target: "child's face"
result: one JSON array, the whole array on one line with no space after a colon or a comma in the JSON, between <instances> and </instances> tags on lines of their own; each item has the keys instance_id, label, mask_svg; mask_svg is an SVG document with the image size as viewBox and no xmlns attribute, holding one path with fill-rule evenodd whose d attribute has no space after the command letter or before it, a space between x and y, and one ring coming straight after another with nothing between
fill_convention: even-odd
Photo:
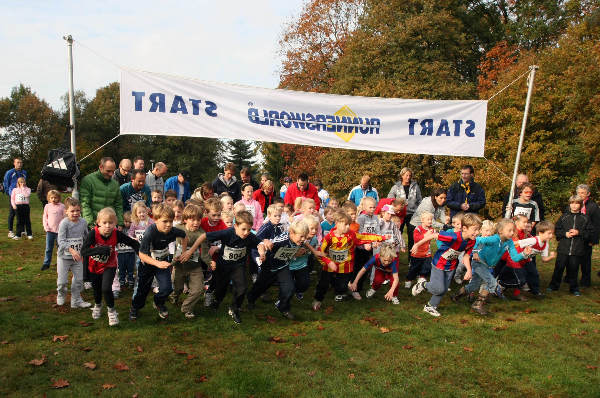
<instances>
[{"instance_id":1,"label":"child's face","mask_svg":"<svg viewBox=\"0 0 600 398\"><path fill-rule=\"evenodd\" d=\"M72 222L77 222L79 219L81 214L81 210L79 206L69 206L66 210L66 214L68 219Z\"/></svg>"},{"instance_id":2,"label":"child's face","mask_svg":"<svg viewBox=\"0 0 600 398\"><path fill-rule=\"evenodd\" d=\"M331 224L333 223L334 219L334 212L330 211L325 217L326 221Z\"/></svg>"},{"instance_id":3,"label":"child's face","mask_svg":"<svg viewBox=\"0 0 600 398\"><path fill-rule=\"evenodd\" d=\"M242 192L242 195L245 200L250 200L252 196L253 192L253 190L252 186L248 185L250 186L246 186Z\"/></svg>"},{"instance_id":4,"label":"child's face","mask_svg":"<svg viewBox=\"0 0 600 398\"><path fill-rule=\"evenodd\" d=\"M53 196L50 198L50 202L54 204L55 204L59 203L60 199L60 197L58 196Z\"/></svg>"},{"instance_id":5,"label":"child's face","mask_svg":"<svg viewBox=\"0 0 600 398\"><path fill-rule=\"evenodd\" d=\"M223 200L222 199L223 210L227 211L231 211L233 208L233 201L231 198L227 198Z\"/></svg>"},{"instance_id":6,"label":"child's face","mask_svg":"<svg viewBox=\"0 0 600 398\"><path fill-rule=\"evenodd\" d=\"M573 202L569 204L570 210L573 213L579 213L581 208L581 204L577 202Z\"/></svg>"},{"instance_id":7,"label":"child's face","mask_svg":"<svg viewBox=\"0 0 600 398\"><path fill-rule=\"evenodd\" d=\"M157 203L162 203L162 194L155 192L154 191L151 195L152 203L159 204Z\"/></svg>"},{"instance_id":8,"label":"child's face","mask_svg":"<svg viewBox=\"0 0 600 398\"><path fill-rule=\"evenodd\" d=\"M214 224L218 222L220 219L221 214L217 211L214 209L209 209L207 215L208 218L210 222Z\"/></svg>"},{"instance_id":9,"label":"child's face","mask_svg":"<svg viewBox=\"0 0 600 398\"><path fill-rule=\"evenodd\" d=\"M183 213L183 209L181 207L177 206L176 205L173 209L174 213L174 219L180 221Z\"/></svg>"},{"instance_id":10,"label":"child's face","mask_svg":"<svg viewBox=\"0 0 600 398\"><path fill-rule=\"evenodd\" d=\"M393 257L389 257L383 258L385 257L380 257L380 262L381 260L382 265L387 266L389 265L393 262L394 258Z\"/></svg>"},{"instance_id":11,"label":"child's face","mask_svg":"<svg viewBox=\"0 0 600 398\"><path fill-rule=\"evenodd\" d=\"M348 209L347 211L346 209L346 214L351 217L352 222L355 222L356 218L356 210L352 209Z\"/></svg>"},{"instance_id":12,"label":"child's face","mask_svg":"<svg viewBox=\"0 0 600 398\"><path fill-rule=\"evenodd\" d=\"M318 230L318 226L316 224L314 225L309 226L309 230L308 234L306 238L310 240L311 239L317 234Z\"/></svg>"},{"instance_id":13,"label":"child's face","mask_svg":"<svg viewBox=\"0 0 600 398\"><path fill-rule=\"evenodd\" d=\"M192 231L196 231L200 228L201 224L201 218L190 218L185 220L184 220L186 227L187 230Z\"/></svg>"},{"instance_id":14,"label":"child's face","mask_svg":"<svg viewBox=\"0 0 600 398\"><path fill-rule=\"evenodd\" d=\"M542 242L547 242L551 240L555 232L553 230L549 230L538 234L539 238Z\"/></svg>"},{"instance_id":15,"label":"child's face","mask_svg":"<svg viewBox=\"0 0 600 398\"><path fill-rule=\"evenodd\" d=\"M227 227L229 228L233 226L233 218L231 217L223 217L222 220Z\"/></svg>"},{"instance_id":16,"label":"child's face","mask_svg":"<svg viewBox=\"0 0 600 398\"><path fill-rule=\"evenodd\" d=\"M206 190L202 192L202 197L205 201L206 200L213 197L214 195L214 193L212 189L210 190Z\"/></svg>"},{"instance_id":17,"label":"child's face","mask_svg":"<svg viewBox=\"0 0 600 398\"><path fill-rule=\"evenodd\" d=\"M529 221L527 222L526 222L525 226L524 231L528 233L531 233L533 227L531 222Z\"/></svg>"},{"instance_id":18,"label":"child's face","mask_svg":"<svg viewBox=\"0 0 600 398\"><path fill-rule=\"evenodd\" d=\"M514 236L515 230L515 225L512 223L510 223L506 225L502 229L498 231L499 237L500 235L501 240L506 240L510 239Z\"/></svg>"},{"instance_id":19,"label":"child's face","mask_svg":"<svg viewBox=\"0 0 600 398\"><path fill-rule=\"evenodd\" d=\"M138 207L136 210L136 214L138 219L141 220L146 220L147 216L147 208L143 207Z\"/></svg>"},{"instance_id":20,"label":"child's face","mask_svg":"<svg viewBox=\"0 0 600 398\"><path fill-rule=\"evenodd\" d=\"M287 214L289 216L291 213L291 209L288 207L284 207L283 209L283 213Z\"/></svg>"},{"instance_id":21,"label":"child's face","mask_svg":"<svg viewBox=\"0 0 600 398\"><path fill-rule=\"evenodd\" d=\"M297 233L290 229L289 233L289 237L291 241L295 244L299 246L303 244L306 239L306 234L298 233Z\"/></svg>"},{"instance_id":22,"label":"child's face","mask_svg":"<svg viewBox=\"0 0 600 398\"><path fill-rule=\"evenodd\" d=\"M367 215L371 216L373 215L376 208L376 206L374 202L372 201L366 201L364 205L363 209Z\"/></svg>"},{"instance_id":23,"label":"child's face","mask_svg":"<svg viewBox=\"0 0 600 398\"><path fill-rule=\"evenodd\" d=\"M493 233L492 229L489 227L482 227L481 230L481 236L484 237L488 237L492 235Z\"/></svg>"},{"instance_id":24,"label":"child's face","mask_svg":"<svg viewBox=\"0 0 600 398\"><path fill-rule=\"evenodd\" d=\"M302 206L302 211L304 215L312 215L314 212L315 208L315 204L305 202Z\"/></svg>"},{"instance_id":25,"label":"child's face","mask_svg":"<svg viewBox=\"0 0 600 398\"><path fill-rule=\"evenodd\" d=\"M269 215L269 221L273 224L279 224L281 221L281 212L276 211Z\"/></svg>"},{"instance_id":26,"label":"child's face","mask_svg":"<svg viewBox=\"0 0 600 398\"><path fill-rule=\"evenodd\" d=\"M386 211L382 213L382 217L386 222L390 221L390 220L392 216L393 215Z\"/></svg>"},{"instance_id":27,"label":"child's face","mask_svg":"<svg viewBox=\"0 0 600 398\"><path fill-rule=\"evenodd\" d=\"M348 232L350 225L347 223L343 221L341 221L336 223L336 231L340 234L344 234Z\"/></svg>"},{"instance_id":28,"label":"child's face","mask_svg":"<svg viewBox=\"0 0 600 398\"><path fill-rule=\"evenodd\" d=\"M18 183L18 187L26 187L26 182L22 181L19 181Z\"/></svg>"},{"instance_id":29,"label":"child's face","mask_svg":"<svg viewBox=\"0 0 600 398\"><path fill-rule=\"evenodd\" d=\"M101 235L106 236L110 235L114 229L116 225L116 219L112 217L104 216L105 217L99 218L97 220L98 229Z\"/></svg>"},{"instance_id":30,"label":"child's face","mask_svg":"<svg viewBox=\"0 0 600 398\"><path fill-rule=\"evenodd\" d=\"M124 218L124 224L125 228L129 229L131 225L131 220L125 220Z\"/></svg>"},{"instance_id":31,"label":"child's face","mask_svg":"<svg viewBox=\"0 0 600 398\"><path fill-rule=\"evenodd\" d=\"M533 190L530 188L525 188L520 194L520 199L521 199L527 202L530 200L533 194Z\"/></svg>"},{"instance_id":32,"label":"child's face","mask_svg":"<svg viewBox=\"0 0 600 398\"><path fill-rule=\"evenodd\" d=\"M433 221L433 217L426 215L421 218L422 225L426 228L430 228L432 225Z\"/></svg>"},{"instance_id":33,"label":"child's face","mask_svg":"<svg viewBox=\"0 0 600 398\"><path fill-rule=\"evenodd\" d=\"M277 211L278 211L283 213L284 209L284 204L282 203L277 203L275 204Z\"/></svg>"},{"instance_id":34,"label":"child's face","mask_svg":"<svg viewBox=\"0 0 600 398\"><path fill-rule=\"evenodd\" d=\"M242 223L240 224L236 224L235 223L234 228L236 235L242 239L245 239L251 233L252 225L246 223Z\"/></svg>"},{"instance_id":35,"label":"child's face","mask_svg":"<svg viewBox=\"0 0 600 398\"><path fill-rule=\"evenodd\" d=\"M465 226L462 227L462 235L463 239L475 239L476 237L479 233L480 227L479 225L473 225L469 227Z\"/></svg>"},{"instance_id":36,"label":"child's face","mask_svg":"<svg viewBox=\"0 0 600 398\"><path fill-rule=\"evenodd\" d=\"M155 221L156 226L159 232L163 233L167 234L166 233L170 232L173 226L173 219L163 217Z\"/></svg>"},{"instance_id":37,"label":"child's face","mask_svg":"<svg viewBox=\"0 0 600 398\"><path fill-rule=\"evenodd\" d=\"M522 231L524 231L528 222L528 220L524 218L518 218L515 222L516 228Z\"/></svg>"},{"instance_id":38,"label":"child's face","mask_svg":"<svg viewBox=\"0 0 600 398\"><path fill-rule=\"evenodd\" d=\"M338 208L338 201L334 199L331 199L328 204L328 207L334 208Z\"/></svg>"},{"instance_id":39,"label":"child's face","mask_svg":"<svg viewBox=\"0 0 600 398\"><path fill-rule=\"evenodd\" d=\"M401 213L404 207L406 207L406 205L402 204L398 204L400 205L393 206L394 211L396 214Z\"/></svg>"},{"instance_id":40,"label":"child's face","mask_svg":"<svg viewBox=\"0 0 600 398\"><path fill-rule=\"evenodd\" d=\"M165 199L165 203L170 207L173 207L177 199L174 197L169 197Z\"/></svg>"},{"instance_id":41,"label":"child's face","mask_svg":"<svg viewBox=\"0 0 600 398\"><path fill-rule=\"evenodd\" d=\"M462 223L463 222L459 219L453 218L452 222L452 226L453 226L455 232L461 231Z\"/></svg>"}]
</instances>

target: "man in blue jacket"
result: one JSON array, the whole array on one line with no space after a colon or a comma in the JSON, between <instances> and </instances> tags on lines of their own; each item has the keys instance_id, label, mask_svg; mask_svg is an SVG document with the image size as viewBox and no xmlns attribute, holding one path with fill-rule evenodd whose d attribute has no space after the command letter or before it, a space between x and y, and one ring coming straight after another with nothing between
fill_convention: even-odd
<instances>
[{"instance_id":1,"label":"man in blue jacket","mask_svg":"<svg viewBox=\"0 0 600 398\"><path fill-rule=\"evenodd\" d=\"M370 175L366 174L362 176L360 184L354 187L351 191L348 197L348 200L353 201L358 207L363 197L372 197L377 203L379 200L378 192L375 188L371 186L370 181Z\"/></svg>"},{"instance_id":2,"label":"man in blue jacket","mask_svg":"<svg viewBox=\"0 0 600 398\"><path fill-rule=\"evenodd\" d=\"M185 202L191 197L190 180L191 176L189 171L181 171L177 176L173 176L167 179L164 186L165 192L169 190L174 190L177 194L177 199Z\"/></svg>"},{"instance_id":3,"label":"man in blue jacket","mask_svg":"<svg viewBox=\"0 0 600 398\"><path fill-rule=\"evenodd\" d=\"M470 165L464 165L461 169L461 177L459 181L451 185L447 192L447 200L446 204L450 209L450 216L451 218L458 212L462 211L466 213L479 213L480 210L485 207L486 201L485 193L482 187L474 181L474 168Z\"/></svg>"},{"instance_id":4,"label":"man in blue jacket","mask_svg":"<svg viewBox=\"0 0 600 398\"><path fill-rule=\"evenodd\" d=\"M151 191L145 183L146 179L145 171L141 169L136 169L130 172L131 177L131 181L120 186L120 190L123 201L123 212L130 211L134 204L139 201L145 202L146 206L150 207L152 203L151 200Z\"/></svg>"},{"instance_id":5,"label":"man in blue jacket","mask_svg":"<svg viewBox=\"0 0 600 398\"><path fill-rule=\"evenodd\" d=\"M7 171L4 176L3 183L3 187L4 193L10 197L13 189L16 187L18 178L22 177L27 179L27 172L22 169L23 163L22 159L17 156L14 160L14 168ZM10 198L9 200L8 229L9 227L8 236L10 238L14 237L13 228L14 223L14 219L16 214L10 203Z\"/></svg>"}]
</instances>

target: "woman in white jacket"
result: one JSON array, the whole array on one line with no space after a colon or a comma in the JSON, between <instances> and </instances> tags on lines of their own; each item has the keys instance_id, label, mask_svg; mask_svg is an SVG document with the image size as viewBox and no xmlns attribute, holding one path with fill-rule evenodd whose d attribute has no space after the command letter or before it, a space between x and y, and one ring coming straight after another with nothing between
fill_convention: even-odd
<instances>
[{"instance_id":1,"label":"woman in white jacket","mask_svg":"<svg viewBox=\"0 0 600 398\"><path fill-rule=\"evenodd\" d=\"M424 212L430 212L435 216L432 225L434 229L443 229L446 224L446 208L445 203L447 198L447 194L445 188L438 188L433 191L431 196L423 199L413 215L410 222L414 229L421 224L421 214Z\"/></svg>"}]
</instances>

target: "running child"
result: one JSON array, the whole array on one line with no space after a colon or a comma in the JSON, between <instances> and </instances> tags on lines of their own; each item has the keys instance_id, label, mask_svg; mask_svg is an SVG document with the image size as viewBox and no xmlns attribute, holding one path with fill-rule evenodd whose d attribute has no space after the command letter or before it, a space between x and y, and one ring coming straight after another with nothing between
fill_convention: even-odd
<instances>
[{"instance_id":1,"label":"running child","mask_svg":"<svg viewBox=\"0 0 600 398\"><path fill-rule=\"evenodd\" d=\"M322 230L323 236L327 235L330 231L335 225L334 218L335 209L329 206L327 206L324 210L323 214L324 218L320 225Z\"/></svg>"},{"instance_id":2,"label":"running child","mask_svg":"<svg viewBox=\"0 0 600 398\"><path fill-rule=\"evenodd\" d=\"M223 210L221 213L221 219L225 225L229 228L233 227L234 221L234 215L232 211Z\"/></svg>"},{"instance_id":3,"label":"running child","mask_svg":"<svg viewBox=\"0 0 600 398\"><path fill-rule=\"evenodd\" d=\"M519 301L529 301L526 297L521 294L521 289L525 284L527 280L527 274L525 268L524 268L526 261L513 261L506 251L501 258L502 262L497 265L495 273L500 284L505 288L511 288L513 289L511 298ZM514 217L515 230L514 231L513 241L518 252L522 252L524 248L517 244L520 238L525 238L524 232L527 224L529 222L528 217L522 214L519 214Z\"/></svg>"},{"instance_id":4,"label":"running child","mask_svg":"<svg viewBox=\"0 0 600 398\"><path fill-rule=\"evenodd\" d=\"M118 243L116 248L117 252L118 266L118 274L120 286L128 286L133 289L135 282L134 274L136 254L133 248L123 243ZM122 230L123 234L128 235L130 230L132 221L131 218L131 212L129 210L123 214L123 220L124 224Z\"/></svg>"},{"instance_id":5,"label":"running child","mask_svg":"<svg viewBox=\"0 0 600 398\"><path fill-rule=\"evenodd\" d=\"M381 247L379 253L372 257L361 269L354 280L350 285L351 291L356 291L358 286L358 282L373 266L375 271L373 281L371 287L366 294L367 299L373 297L378 289L382 286L384 281L391 281L391 286L384 298L396 305L400 303L397 296L399 284L398 271L398 261L397 252L393 245L384 242Z\"/></svg>"},{"instance_id":6,"label":"running child","mask_svg":"<svg viewBox=\"0 0 600 398\"><path fill-rule=\"evenodd\" d=\"M44 206L43 215L43 226L46 233L46 239L45 256L41 270L43 271L49 268L51 261L54 247L57 242L59 225L65 216L65 205L60 202L61 196L59 192L55 190L50 190L47 194L47 199L48 203Z\"/></svg>"},{"instance_id":7,"label":"running child","mask_svg":"<svg viewBox=\"0 0 600 398\"><path fill-rule=\"evenodd\" d=\"M405 288L411 288L413 280L418 276L417 283L424 282L431 272L432 261L431 246L431 242L437 235L432 226L434 214L426 211L420 214L421 224L416 227L413 232L413 239L414 243L410 253L410 258L409 269L405 279Z\"/></svg>"},{"instance_id":8,"label":"running child","mask_svg":"<svg viewBox=\"0 0 600 398\"><path fill-rule=\"evenodd\" d=\"M205 216L202 220L201 227L205 232L211 232L223 230L230 228L221 219L221 213L223 208L222 201L217 198L211 198L205 202ZM211 305L214 297L215 281L213 277L213 272L210 268L210 263L207 263L202 266L206 269L205 276L205 283L206 287L205 302L204 304L206 308ZM217 240L208 243L209 247L209 254L213 261L217 261L218 251L221 247L221 241Z\"/></svg>"},{"instance_id":9,"label":"running child","mask_svg":"<svg viewBox=\"0 0 600 398\"><path fill-rule=\"evenodd\" d=\"M81 292L83 288L83 264L81 252L84 239L88 231L87 222L81 216L81 208L79 202L75 199L70 197L65 200L66 217L61 220L57 229L57 239L58 243L57 260L57 305L61 306L64 305L67 293L69 270L72 274L71 289L71 308L87 308L91 306L90 302L85 302L81 296ZM48 207L52 202L49 199Z\"/></svg>"},{"instance_id":10,"label":"running child","mask_svg":"<svg viewBox=\"0 0 600 398\"><path fill-rule=\"evenodd\" d=\"M116 247L118 243L123 243L131 247L137 252L139 249L139 243L135 240L127 236L116 228L117 218L115 211L111 208L104 208L98 212L95 226L87 235L83 243L81 251L82 257L87 258L89 275L91 280L94 294L95 305L92 309L92 319L98 319L101 317L103 296L108 309L108 316L109 326L115 326L119 324L118 314L114 306L114 298L112 288L112 284L115 277L117 266L117 258Z\"/></svg>"},{"instance_id":11,"label":"running child","mask_svg":"<svg viewBox=\"0 0 600 398\"><path fill-rule=\"evenodd\" d=\"M396 253L402 252L406 252L406 245L402 236L400 229L397 225L398 222L391 219L396 215L396 213L393 207L389 205L386 206L383 206L379 221L380 233L384 235L390 235L390 239L389 239L384 242L392 245L396 251ZM379 249L375 249L374 253L378 253Z\"/></svg>"},{"instance_id":12,"label":"running child","mask_svg":"<svg viewBox=\"0 0 600 398\"><path fill-rule=\"evenodd\" d=\"M359 234L373 234L380 235L380 228L379 219L374 213L376 206L376 202L374 198L370 197L362 197L361 202L363 212L357 218L357 222L359 225ZM357 288L351 291L352 297L356 300L361 300L362 298L360 293L362 292L363 282L360 278L356 279L356 276L373 255L373 249L378 247L380 243L376 242L357 246L355 250L355 266L351 276L351 280L357 280Z\"/></svg>"},{"instance_id":13,"label":"running child","mask_svg":"<svg viewBox=\"0 0 600 398\"><path fill-rule=\"evenodd\" d=\"M304 294L308 289L310 285L310 278L311 268L309 265L309 260L313 251L317 251L320 247L317 235L319 220L316 216L306 216L303 220L307 225L308 229L308 233L305 241L306 245L311 246L300 250L297 256L291 260L289 267L293 278L295 295L298 300L303 300Z\"/></svg>"}]
</instances>

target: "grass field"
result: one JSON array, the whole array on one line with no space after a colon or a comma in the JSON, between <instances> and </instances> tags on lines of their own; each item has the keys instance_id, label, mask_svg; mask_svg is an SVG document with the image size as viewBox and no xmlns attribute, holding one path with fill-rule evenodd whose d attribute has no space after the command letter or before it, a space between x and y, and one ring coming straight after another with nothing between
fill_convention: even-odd
<instances>
[{"instance_id":1,"label":"grass field","mask_svg":"<svg viewBox=\"0 0 600 398\"><path fill-rule=\"evenodd\" d=\"M80 396L277 397L600 397L600 290L598 253L594 252L593 281L597 286L583 290L580 298L569 295L566 287L542 300L523 302L491 301L493 316L479 317L470 313L467 303L454 305L447 296L440 307L443 317L435 319L421 311L427 294L414 298L401 286L400 305L394 306L383 301L383 292L368 300L334 303L331 291L326 298L321 312L316 313L309 309L315 282L302 303L293 298L292 309L297 318L294 322L282 318L270 303L258 302L254 312L242 312L243 324L234 326L223 304L218 312L199 307L196 320L188 320L169 303L171 318L162 322L149 304L142 311L142 317L134 323L126 319L132 291L126 290L116 302L122 325L109 329L105 309L100 320L92 320L90 311L55 307L56 273L54 263L49 271L40 272L45 240L41 224L41 206L36 197L32 207L34 241L7 240L7 199L3 194L0 204L0 396ZM553 268L553 264L538 264L545 290ZM90 290L83 293L88 301L92 300Z\"/></svg>"}]
</instances>

